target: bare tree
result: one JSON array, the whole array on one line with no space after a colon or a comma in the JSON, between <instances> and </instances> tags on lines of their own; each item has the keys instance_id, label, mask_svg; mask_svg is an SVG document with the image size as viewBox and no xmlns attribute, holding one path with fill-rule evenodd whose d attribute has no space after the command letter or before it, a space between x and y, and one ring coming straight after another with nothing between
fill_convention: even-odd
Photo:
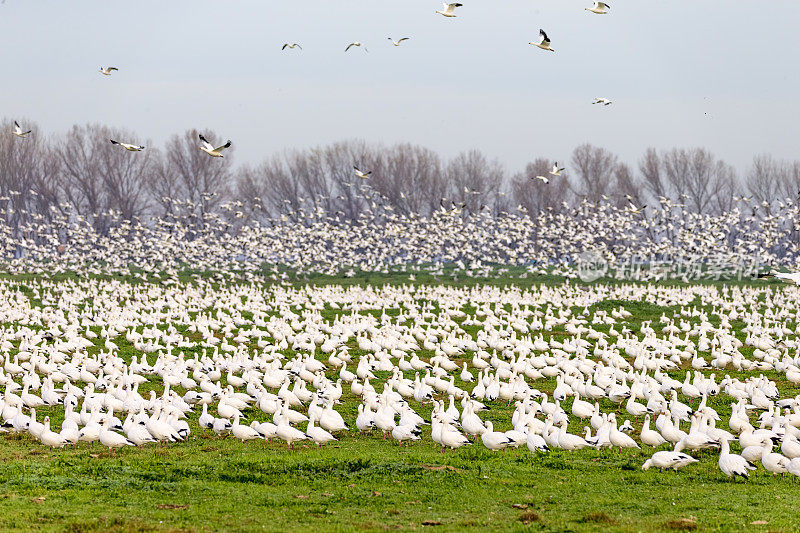
<instances>
[{"instance_id":1,"label":"bare tree","mask_svg":"<svg viewBox=\"0 0 800 533\"><path fill-rule=\"evenodd\" d=\"M199 150L199 130L188 130L182 135L175 135L167 142L164 161L156 173L164 181L160 192L170 192L172 198L178 198L190 201L190 209L201 225L206 214L219 205L226 197L231 180L231 162L230 158L233 148L227 150L223 158L211 157ZM204 135L212 145L221 144L221 140L209 132Z\"/></svg>"},{"instance_id":2,"label":"bare tree","mask_svg":"<svg viewBox=\"0 0 800 533\"><path fill-rule=\"evenodd\" d=\"M503 168L497 160L488 160L478 149L461 153L448 163L446 174L449 188L447 192L449 199L459 204L465 205L470 211L477 212L484 205L496 210L500 199L505 179Z\"/></svg>"},{"instance_id":3,"label":"bare tree","mask_svg":"<svg viewBox=\"0 0 800 533\"><path fill-rule=\"evenodd\" d=\"M596 147L587 143L576 147L572 156L572 171L570 175L576 177L573 186L577 194L591 201L595 202L601 199L603 195L614 195L614 174L618 164L616 156L604 148Z\"/></svg>"},{"instance_id":4,"label":"bare tree","mask_svg":"<svg viewBox=\"0 0 800 533\"><path fill-rule=\"evenodd\" d=\"M568 200L570 192L569 184L565 176L557 177L548 174L551 169L551 162L543 158L538 158L532 162L529 162L523 171L514 175L511 179L511 188L513 201L518 205L522 205L532 216L548 208L559 209L563 202ZM546 183L536 176L545 177L550 183Z\"/></svg>"}]
</instances>

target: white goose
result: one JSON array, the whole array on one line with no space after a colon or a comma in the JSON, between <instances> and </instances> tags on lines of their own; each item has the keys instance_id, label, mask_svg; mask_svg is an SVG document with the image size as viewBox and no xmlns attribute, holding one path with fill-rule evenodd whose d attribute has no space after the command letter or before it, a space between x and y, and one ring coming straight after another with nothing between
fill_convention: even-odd
<instances>
[{"instance_id":1,"label":"white goose","mask_svg":"<svg viewBox=\"0 0 800 533\"><path fill-rule=\"evenodd\" d=\"M321 445L337 440L331 433L320 427L314 425L316 420L314 416L310 417L306 431L306 435L316 444L317 449L319 449Z\"/></svg>"},{"instance_id":2,"label":"white goose","mask_svg":"<svg viewBox=\"0 0 800 533\"><path fill-rule=\"evenodd\" d=\"M698 461L698 460L682 452L668 451L660 451L653 454L642 466L642 470L647 470L652 466L663 469L670 468L676 471L680 468L687 465Z\"/></svg>"},{"instance_id":3,"label":"white goose","mask_svg":"<svg viewBox=\"0 0 800 533\"><path fill-rule=\"evenodd\" d=\"M30 134L32 130L24 131L23 131L21 127L17 121L14 121L14 129L12 130L12 134L16 136L21 138L25 138L28 134Z\"/></svg>"},{"instance_id":4,"label":"white goose","mask_svg":"<svg viewBox=\"0 0 800 533\"><path fill-rule=\"evenodd\" d=\"M585 8L585 10L597 14L607 14L611 7L606 3L594 0L594 5L590 8Z\"/></svg>"},{"instance_id":5,"label":"white goose","mask_svg":"<svg viewBox=\"0 0 800 533\"><path fill-rule=\"evenodd\" d=\"M748 478L748 470L755 470L757 467L740 455L730 453L730 444L728 439L721 440L721 450L718 462L719 468L729 478L737 476Z\"/></svg>"},{"instance_id":6,"label":"white goose","mask_svg":"<svg viewBox=\"0 0 800 533\"><path fill-rule=\"evenodd\" d=\"M354 173L356 177L363 179L368 179L369 177L372 173L372 171L366 172L364 172L358 169L358 168L354 166Z\"/></svg>"},{"instance_id":7,"label":"white goose","mask_svg":"<svg viewBox=\"0 0 800 533\"><path fill-rule=\"evenodd\" d=\"M401 38L395 41L390 37L387 39L390 40L395 47L399 47L402 42L410 39L411 38L405 37Z\"/></svg>"},{"instance_id":8,"label":"white goose","mask_svg":"<svg viewBox=\"0 0 800 533\"><path fill-rule=\"evenodd\" d=\"M364 47L365 52L368 52L368 50L361 42L357 41L349 43L345 50L345 52L349 51L352 47Z\"/></svg>"},{"instance_id":9,"label":"white goose","mask_svg":"<svg viewBox=\"0 0 800 533\"><path fill-rule=\"evenodd\" d=\"M125 446L135 446L135 444L122 435L111 430L110 428L111 416L107 416L99 433L99 439L102 445L108 447L110 452L115 448L119 448Z\"/></svg>"},{"instance_id":10,"label":"white goose","mask_svg":"<svg viewBox=\"0 0 800 533\"><path fill-rule=\"evenodd\" d=\"M110 76L113 71L118 71L119 69L115 67L101 67L99 70L100 73L107 76Z\"/></svg>"},{"instance_id":11,"label":"white goose","mask_svg":"<svg viewBox=\"0 0 800 533\"><path fill-rule=\"evenodd\" d=\"M544 30L540 29L540 38L539 42L529 42L529 44L536 46L542 49L554 52L555 50L551 48L550 44L551 42Z\"/></svg>"},{"instance_id":12,"label":"white goose","mask_svg":"<svg viewBox=\"0 0 800 533\"><path fill-rule=\"evenodd\" d=\"M443 10L438 10L435 12L449 18L457 17L454 12L456 8L464 5L460 3L448 3L444 2L443 5Z\"/></svg>"},{"instance_id":13,"label":"white goose","mask_svg":"<svg viewBox=\"0 0 800 533\"><path fill-rule=\"evenodd\" d=\"M221 152L231 146L232 142L229 140L223 145L216 148L207 141L201 133L199 136L201 143L200 150L204 152L213 157L223 158L224 157Z\"/></svg>"},{"instance_id":14,"label":"white goose","mask_svg":"<svg viewBox=\"0 0 800 533\"><path fill-rule=\"evenodd\" d=\"M120 146L121 147L128 151L135 152L141 151L145 149L145 146L139 145L135 145L116 141L112 139L110 142L111 144Z\"/></svg>"}]
</instances>

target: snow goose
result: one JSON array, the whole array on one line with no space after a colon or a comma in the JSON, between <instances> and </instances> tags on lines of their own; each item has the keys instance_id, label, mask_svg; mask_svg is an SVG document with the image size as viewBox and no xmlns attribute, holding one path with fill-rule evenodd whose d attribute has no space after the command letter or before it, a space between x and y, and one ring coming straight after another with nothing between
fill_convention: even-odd
<instances>
[{"instance_id":1,"label":"snow goose","mask_svg":"<svg viewBox=\"0 0 800 533\"><path fill-rule=\"evenodd\" d=\"M457 17L454 12L456 8L464 5L460 3L448 3L444 2L443 5L443 10L438 10L435 12L449 18Z\"/></svg>"},{"instance_id":2,"label":"snow goose","mask_svg":"<svg viewBox=\"0 0 800 533\"><path fill-rule=\"evenodd\" d=\"M405 37L401 38L395 41L390 37L387 39L390 40L395 47L399 47L402 42L410 39L411 38Z\"/></svg>"},{"instance_id":3,"label":"snow goose","mask_svg":"<svg viewBox=\"0 0 800 533\"><path fill-rule=\"evenodd\" d=\"M411 441L420 440L421 430L413 426L397 424L391 429L391 435L400 445L405 441Z\"/></svg>"},{"instance_id":4,"label":"snow goose","mask_svg":"<svg viewBox=\"0 0 800 533\"><path fill-rule=\"evenodd\" d=\"M557 162L555 162L552 169L549 172L550 175L557 176L561 176L561 172L565 171L565 167L559 167Z\"/></svg>"},{"instance_id":5,"label":"snow goose","mask_svg":"<svg viewBox=\"0 0 800 533\"><path fill-rule=\"evenodd\" d=\"M650 416L649 414L645 416L643 426L640 435L640 439L642 443L652 447L657 447L667 442L661 434L657 431L650 429Z\"/></svg>"},{"instance_id":6,"label":"snow goose","mask_svg":"<svg viewBox=\"0 0 800 533\"><path fill-rule=\"evenodd\" d=\"M122 435L111 430L110 428L111 416L107 416L99 433L99 440L103 446L107 446L111 452L115 448L119 448L123 446L135 446L135 444Z\"/></svg>"},{"instance_id":7,"label":"snow goose","mask_svg":"<svg viewBox=\"0 0 800 533\"><path fill-rule=\"evenodd\" d=\"M718 465L721 471L729 478L737 476L748 478L748 470L755 470L757 467L740 455L730 453L730 444L728 439L723 439L721 443L721 450L718 461Z\"/></svg>"},{"instance_id":8,"label":"snow goose","mask_svg":"<svg viewBox=\"0 0 800 533\"><path fill-rule=\"evenodd\" d=\"M291 49L298 48L302 51L302 47L300 44L296 43L284 43L281 49L282 51L287 49L287 48Z\"/></svg>"},{"instance_id":9,"label":"snow goose","mask_svg":"<svg viewBox=\"0 0 800 533\"><path fill-rule=\"evenodd\" d=\"M504 432L498 432L494 431L492 422L488 421L485 423L486 431L481 434L481 438L482 442L486 448L492 451L500 450L512 444L513 441L506 436Z\"/></svg>"},{"instance_id":10,"label":"snow goose","mask_svg":"<svg viewBox=\"0 0 800 533\"><path fill-rule=\"evenodd\" d=\"M567 433L567 423L563 422L560 427L557 438L558 446L563 449L570 450L578 450L586 447L589 445L582 437L573 434Z\"/></svg>"},{"instance_id":11,"label":"snow goose","mask_svg":"<svg viewBox=\"0 0 800 533\"><path fill-rule=\"evenodd\" d=\"M113 71L118 71L119 69L115 67L100 67L99 72L104 75L109 76L110 76Z\"/></svg>"},{"instance_id":12,"label":"snow goose","mask_svg":"<svg viewBox=\"0 0 800 533\"><path fill-rule=\"evenodd\" d=\"M128 151L135 152L141 151L145 149L145 146L139 145L135 145L121 142L111 139L110 142L113 145L117 145L123 148Z\"/></svg>"},{"instance_id":13,"label":"snow goose","mask_svg":"<svg viewBox=\"0 0 800 533\"><path fill-rule=\"evenodd\" d=\"M348 44L345 50L345 52L349 51L352 47L361 47L363 46L361 42L357 41ZM368 52L368 50L364 45L363 49L364 47L365 52Z\"/></svg>"},{"instance_id":14,"label":"snow goose","mask_svg":"<svg viewBox=\"0 0 800 533\"><path fill-rule=\"evenodd\" d=\"M530 45L536 46L542 49L554 52L550 45L551 42L544 30L540 29L539 36L540 34L540 38L539 42L529 42Z\"/></svg>"},{"instance_id":15,"label":"snow goose","mask_svg":"<svg viewBox=\"0 0 800 533\"><path fill-rule=\"evenodd\" d=\"M292 444L296 441L305 440L309 438L305 433L290 425L288 420L284 417L280 417L277 425L276 434L277 437L285 441L290 449L292 448Z\"/></svg>"},{"instance_id":16,"label":"snow goose","mask_svg":"<svg viewBox=\"0 0 800 533\"><path fill-rule=\"evenodd\" d=\"M28 134L30 134L32 130L24 131L23 131L21 127L17 121L14 121L14 129L12 130L12 134L16 136L21 138L25 138Z\"/></svg>"},{"instance_id":17,"label":"snow goose","mask_svg":"<svg viewBox=\"0 0 800 533\"><path fill-rule=\"evenodd\" d=\"M262 438L262 435L255 429L247 425L241 425L239 422L240 418L237 414L234 418L231 429L232 435L243 443L247 440L257 439Z\"/></svg>"},{"instance_id":18,"label":"snow goose","mask_svg":"<svg viewBox=\"0 0 800 533\"><path fill-rule=\"evenodd\" d=\"M50 424L50 420L49 416L45 416L43 424L44 428L39 436L39 440L46 446L50 446L53 450L57 447L62 447L67 444L68 441L60 434L51 431Z\"/></svg>"},{"instance_id":19,"label":"snow goose","mask_svg":"<svg viewBox=\"0 0 800 533\"><path fill-rule=\"evenodd\" d=\"M374 414L369 406L365 406L363 403L358 405L356 424L357 429L361 432L367 431L370 432L375 425L374 422Z\"/></svg>"},{"instance_id":20,"label":"snow goose","mask_svg":"<svg viewBox=\"0 0 800 533\"><path fill-rule=\"evenodd\" d=\"M355 166L354 167L354 175L359 178L362 179L368 179L369 177L372 173L372 171L366 172L361 171L360 169ZM420 369L412 363L409 364L411 364L413 368L415 368Z\"/></svg>"},{"instance_id":21,"label":"snow goose","mask_svg":"<svg viewBox=\"0 0 800 533\"><path fill-rule=\"evenodd\" d=\"M800 478L800 458L793 458L787 466L787 472Z\"/></svg>"},{"instance_id":22,"label":"snow goose","mask_svg":"<svg viewBox=\"0 0 800 533\"><path fill-rule=\"evenodd\" d=\"M647 470L651 467L655 467L664 469L671 468L676 471L684 466L698 461L698 460L682 452L670 451L657 451L642 465L642 470Z\"/></svg>"},{"instance_id":23,"label":"snow goose","mask_svg":"<svg viewBox=\"0 0 800 533\"><path fill-rule=\"evenodd\" d=\"M606 106L610 105L613 103L610 99L602 97L596 97L592 103L593 104L600 104Z\"/></svg>"},{"instance_id":24,"label":"snow goose","mask_svg":"<svg viewBox=\"0 0 800 533\"><path fill-rule=\"evenodd\" d=\"M223 158L222 151L228 148L233 144L229 139L225 144L215 148L213 145L208 142L202 134L200 134L199 138L201 142L200 150L206 153L210 156L213 157Z\"/></svg>"},{"instance_id":25,"label":"snow goose","mask_svg":"<svg viewBox=\"0 0 800 533\"><path fill-rule=\"evenodd\" d=\"M597 1L599 0L594 0L594 5L590 8L585 8L585 10L597 14L606 14L610 11L610 6L603 2Z\"/></svg>"},{"instance_id":26,"label":"snow goose","mask_svg":"<svg viewBox=\"0 0 800 533\"><path fill-rule=\"evenodd\" d=\"M780 454L772 451L773 445L770 440L764 447L762 457L762 464L766 470L774 474L787 472L787 467L790 461L787 458Z\"/></svg>"},{"instance_id":27,"label":"snow goose","mask_svg":"<svg viewBox=\"0 0 800 533\"><path fill-rule=\"evenodd\" d=\"M321 445L337 440L332 434L321 427L315 426L315 417L310 417L309 420L306 431L306 435L316 444L317 449L319 449Z\"/></svg>"}]
</instances>

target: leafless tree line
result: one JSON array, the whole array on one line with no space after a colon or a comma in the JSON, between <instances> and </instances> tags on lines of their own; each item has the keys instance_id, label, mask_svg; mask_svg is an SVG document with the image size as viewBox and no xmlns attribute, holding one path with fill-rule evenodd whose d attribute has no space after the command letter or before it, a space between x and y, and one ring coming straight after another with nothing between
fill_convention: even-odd
<instances>
[{"instance_id":1,"label":"leafless tree line","mask_svg":"<svg viewBox=\"0 0 800 533\"><path fill-rule=\"evenodd\" d=\"M230 157L212 159L198 149L198 131L191 130L169 139L162 150L148 145L144 151L131 153L109 143L109 138L133 143L136 138L131 132L92 124L74 127L63 136L42 136L34 125L32 134L22 140L7 133L0 135L0 214L11 227L58 214L84 217L102 232L115 220L141 220L146 217L192 216L200 225L208 214L225 206L232 216L246 221L281 217L298 220L311 210L342 221L357 221L366 213L392 212L397 215L425 216L441 208L498 214L522 208L532 215L545 211L562 211L585 199L623 206L632 203L638 207L665 199L695 213L715 214L731 210L742 197L768 209L772 202L796 198L800 192L800 161L778 161L767 155L757 155L743 176L704 148L660 150L648 148L634 169L606 149L587 144L576 147L561 177L548 174L555 161L537 157L521 171L510 174L498 160L489 158L477 150L466 151L448 160L427 148L405 143L387 147L360 141L345 141L313 149L288 151L269 158L259 165L234 168ZM366 181L354 176L353 167L372 172ZM2 132L11 132L11 120L2 122ZM222 141L209 132L203 132L211 142Z\"/></svg>"}]
</instances>

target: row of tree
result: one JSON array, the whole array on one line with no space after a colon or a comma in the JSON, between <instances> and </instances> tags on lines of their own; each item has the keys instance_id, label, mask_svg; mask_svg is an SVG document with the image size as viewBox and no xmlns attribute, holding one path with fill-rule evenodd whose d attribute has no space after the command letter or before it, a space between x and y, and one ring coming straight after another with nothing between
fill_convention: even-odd
<instances>
[{"instance_id":1,"label":"row of tree","mask_svg":"<svg viewBox=\"0 0 800 533\"><path fill-rule=\"evenodd\" d=\"M161 150L150 146L140 152L129 152L109 143L110 138L130 142L137 137L133 133L98 125L74 126L66 135L46 137L36 130L25 138L0 134L0 213L13 227L27 220L46 218L56 213L86 216L101 231L111 220L192 215L199 221L224 206L239 218L303 217L313 211L319 215L354 221L367 211L383 210L399 215L428 215L441 207L496 214L523 208L532 215L546 209L560 210L583 199L620 204L654 205L661 196L694 212L712 214L730 210L739 197L750 197L759 203L797 197L800 186L800 161L778 161L767 155L756 156L744 176L703 148L665 150L647 149L635 169L604 148L586 144L577 147L561 176L549 175L554 161L537 157L520 172L509 174L500 162L472 149L449 160L426 148L403 143L388 147L359 141L340 142L325 147L288 151L271 157L259 165L234 167L229 151L226 158L211 158L199 150L198 131L193 130L171 137ZM369 179L360 179L353 174L353 166L371 172ZM3 131L11 132L11 121L3 122ZM220 140L210 133L204 135L213 143ZM549 178L548 184L536 176Z\"/></svg>"}]
</instances>

